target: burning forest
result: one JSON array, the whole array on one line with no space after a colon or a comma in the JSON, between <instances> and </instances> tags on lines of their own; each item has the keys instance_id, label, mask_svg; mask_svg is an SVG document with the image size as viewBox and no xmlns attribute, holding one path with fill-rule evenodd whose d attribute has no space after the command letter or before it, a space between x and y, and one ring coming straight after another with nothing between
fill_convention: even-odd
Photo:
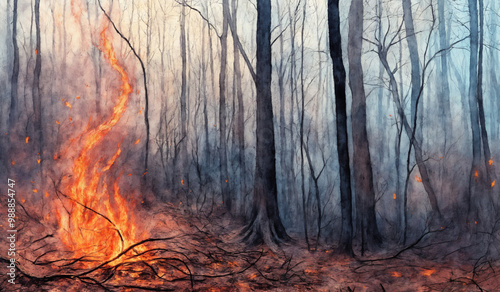
<instances>
[{"instance_id":1,"label":"burning forest","mask_svg":"<svg viewBox=\"0 0 500 292\"><path fill-rule=\"evenodd\" d=\"M496 291L500 282L500 202L496 168L500 155L500 77L496 75L500 44L497 38L498 4L495 0L364 0L337 1L313 0L224 0L220 1L154 0L8 0L1 2L0 61L0 174L2 291Z\"/></svg>"}]
</instances>

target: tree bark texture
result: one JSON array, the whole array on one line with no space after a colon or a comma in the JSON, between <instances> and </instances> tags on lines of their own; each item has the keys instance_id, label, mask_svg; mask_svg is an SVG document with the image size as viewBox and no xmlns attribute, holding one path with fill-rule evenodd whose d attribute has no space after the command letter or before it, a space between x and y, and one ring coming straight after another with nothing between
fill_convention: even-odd
<instances>
[{"instance_id":1,"label":"tree bark texture","mask_svg":"<svg viewBox=\"0 0 500 292\"><path fill-rule=\"evenodd\" d=\"M377 227L375 211L375 195L373 185L373 178L367 131L366 104L366 98L364 88L363 71L361 59L362 51L363 23L363 0L352 0L349 15L348 51L349 67L349 83L352 94L351 121L352 125L353 149L353 163L356 200L357 217L357 222L358 230L365 239L368 246L381 243L381 236Z\"/></svg>"},{"instance_id":2,"label":"tree bark texture","mask_svg":"<svg viewBox=\"0 0 500 292\"><path fill-rule=\"evenodd\" d=\"M276 167L275 162L275 149L271 84L272 73L271 56L271 4L270 0L257 0L257 33L256 37L257 41L256 83L257 95L256 118L256 155L255 176L252 211L251 219L248 224L243 230L243 240L250 244L256 244L265 243L269 245L278 244L283 241L290 240L280 218L277 200Z\"/></svg>"}]
</instances>

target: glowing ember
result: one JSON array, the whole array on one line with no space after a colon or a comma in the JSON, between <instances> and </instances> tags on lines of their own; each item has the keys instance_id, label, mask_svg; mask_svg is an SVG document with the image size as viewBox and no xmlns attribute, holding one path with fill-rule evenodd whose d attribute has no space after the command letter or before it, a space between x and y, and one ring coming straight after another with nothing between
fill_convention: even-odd
<instances>
[{"instance_id":1,"label":"glowing ember","mask_svg":"<svg viewBox=\"0 0 500 292\"><path fill-rule=\"evenodd\" d=\"M77 100L80 99L80 96L77 96L76 98Z\"/></svg>"},{"instance_id":2,"label":"glowing ember","mask_svg":"<svg viewBox=\"0 0 500 292\"><path fill-rule=\"evenodd\" d=\"M33 193L37 193L39 191L36 189L37 188L33 189Z\"/></svg>"},{"instance_id":3,"label":"glowing ember","mask_svg":"<svg viewBox=\"0 0 500 292\"><path fill-rule=\"evenodd\" d=\"M133 144L137 145L140 141L140 139L139 139Z\"/></svg>"},{"instance_id":4,"label":"glowing ember","mask_svg":"<svg viewBox=\"0 0 500 292\"><path fill-rule=\"evenodd\" d=\"M492 181L491 185L492 189L495 185L495 181Z\"/></svg>"},{"instance_id":5,"label":"glowing ember","mask_svg":"<svg viewBox=\"0 0 500 292\"><path fill-rule=\"evenodd\" d=\"M30 143L29 142L29 137L30 136L26 137L26 144Z\"/></svg>"},{"instance_id":6,"label":"glowing ember","mask_svg":"<svg viewBox=\"0 0 500 292\"><path fill-rule=\"evenodd\" d=\"M415 180L418 182L422 182L422 180L419 176L415 176Z\"/></svg>"},{"instance_id":7,"label":"glowing ember","mask_svg":"<svg viewBox=\"0 0 500 292\"><path fill-rule=\"evenodd\" d=\"M394 277L402 277L402 274L399 272L394 271L390 274Z\"/></svg>"},{"instance_id":8,"label":"glowing ember","mask_svg":"<svg viewBox=\"0 0 500 292\"><path fill-rule=\"evenodd\" d=\"M421 274L425 276L429 277L436 272L435 269L429 269L427 270L421 271Z\"/></svg>"},{"instance_id":9,"label":"glowing ember","mask_svg":"<svg viewBox=\"0 0 500 292\"><path fill-rule=\"evenodd\" d=\"M56 120L56 124L58 124L59 126L60 122Z\"/></svg>"},{"instance_id":10,"label":"glowing ember","mask_svg":"<svg viewBox=\"0 0 500 292\"><path fill-rule=\"evenodd\" d=\"M107 260L115 256L128 246L137 242L135 221L127 203L121 195L118 183L119 177L113 180L112 187L108 187L107 182L109 178L107 173L117 160L121 153L120 143L117 145L117 149L111 158L98 157L93 150L102 143L104 138L118 122L127 109L127 104L132 88L129 82L129 77L122 66L118 62L110 40L106 37L106 27L100 34L100 49L113 69L120 75L121 83L120 95L110 117L94 129L87 128L84 133L80 134L82 145L72 167L72 174L61 192L70 198L69 203L71 208L59 208L56 212L60 228L59 233L62 241L68 249L72 250L77 258L82 256L100 260ZM66 101L65 105L71 108L70 104ZM56 153L54 160L58 157Z\"/></svg>"},{"instance_id":11,"label":"glowing ember","mask_svg":"<svg viewBox=\"0 0 500 292\"><path fill-rule=\"evenodd\" d=\"M493 160L491 158L488 163L489 163L490 167L493 163Z\"/></svg>"},{"instance_id":12,"label":"glowing ember","mask_svg":"<svg viewBox=\"0 0 500 292\"><path fill-rule=\"evenodd\" d=\"M477 178L479 174L478 175L478 170L476 170L474 176L476 178Z\"/></svg>"},{"instance_id":13,"label":"glowing ember","mask_svg":"<svg viewBox=\"0 0 500 292\"><path fill-rule=\"evenodd\" d=\"M397 197L395 192L393 195L393 198L395 201Z\"/></svg>"},{"instance_id":14,"label":"glowing ember","mask_svg":"<svg viewBox=\"0 0 500 292\"><path fill-rule=\"evenodd\" d=\"M71 109L72 109L72 107L70 103L66 101L65 104L65 105Z\"/></svg>"},{"instance_id":15,"label":"glowing ember","mask_svg":"<svg viewBox=\"0 0 500 292\"><path fill-rule=\"evenodd\" d=\"M181 181L181 185L184 185L184 182L182 178Z\"/></svg>"}]
</instances>

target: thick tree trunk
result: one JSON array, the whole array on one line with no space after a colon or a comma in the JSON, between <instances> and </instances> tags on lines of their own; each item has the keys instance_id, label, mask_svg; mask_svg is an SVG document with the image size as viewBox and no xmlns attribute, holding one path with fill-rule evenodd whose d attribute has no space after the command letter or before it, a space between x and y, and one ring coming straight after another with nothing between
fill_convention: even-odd
<instances>
[{"instance_id":1,"label":"thick tree trunk","mask_svg":"<svg viewBox=\"0 0 500 292\"><path fill-rule=\"evenodd\" d=\"M333 65L333 72L335 96L336 122L337 148L340 176L340 193L341 207L342 227L339 250L353 256L352 243L353 232L352 211L352 196L350 166L348 140L347 120L346 99L346 73L342 57L342 49L339 8L339 0L328 0L328 7L329 47Z\"/></svg>"},{"instance_id":2,"label":"thick tree trunk","mask_svg":"<svg viewBox=\"0 0 500 292\"><path fill-rule=\"evenodd\" d=\"M373 185L373 178L367 131L366 104L366 98L364 89L363 72L361 59L362 51L363 19L363 0L352 0L349 15L348 53L349 61L349 83L352 94L351 121L352 125L354 181L356 185L355 191L356 195L357 223L358 229L368 246L381 243L382 239L377 226L375 211L375 195Z\"/></svg>"},{"instance_id":3,"label":"thick tree trunk","mask_svg":"<svg viewBox=\"0 0 500 292\"><path fill-rule=\"evenodd\" d=\"M246 227L242 230L243 240L249 244L257 244L264 243L270 245L278 244L289 239L280 217L277 200L276 170L275 159L275 150L273 116L271 85L272 72L271 57L271 5L270 0L257 0L257 53L256 80L257 96L256 119L256 155L255 176L253 200L251 219Z\"/></svg>"}]
</instances>

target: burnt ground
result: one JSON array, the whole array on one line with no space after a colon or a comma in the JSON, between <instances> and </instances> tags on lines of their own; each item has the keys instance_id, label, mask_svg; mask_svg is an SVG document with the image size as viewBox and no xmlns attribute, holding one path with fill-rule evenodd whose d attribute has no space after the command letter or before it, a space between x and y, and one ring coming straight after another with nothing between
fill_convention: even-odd
<instances>
[{"instance_id":1,"label":"burnt ground","mask_svg":"<svg viewBox=\"0 0 500 292\"><path fill-rule=\"evenodd\" d=\"M292 236L296 240L275 250L262 246L248 247L240 242L238 232L241 228L241 223L226 216L213 214L209 216L195 215L180 205L158 204L146 211L138 211L137 217L142 223L142 227L150 230L147 238L131 247L112 260L105 262L89 258L73 259L70 254L63 252L53 224L42 224L40 219L23 211L20 219L24 224L20 231L19 255L16 285L7 284L5 273L2 273L2 291L500 291L500 262L478 254L473 256L466 250L472 246L452 244L443 231L428 232L406 247L385 245L377 252L360 257L350 258L336 253L334 248L322 246L313 251L308 251L300 236ZM7 264L6 259L2 256L2 265ZM2 239L3 247L7 243Z\"/></svg>"}]
</instances>

